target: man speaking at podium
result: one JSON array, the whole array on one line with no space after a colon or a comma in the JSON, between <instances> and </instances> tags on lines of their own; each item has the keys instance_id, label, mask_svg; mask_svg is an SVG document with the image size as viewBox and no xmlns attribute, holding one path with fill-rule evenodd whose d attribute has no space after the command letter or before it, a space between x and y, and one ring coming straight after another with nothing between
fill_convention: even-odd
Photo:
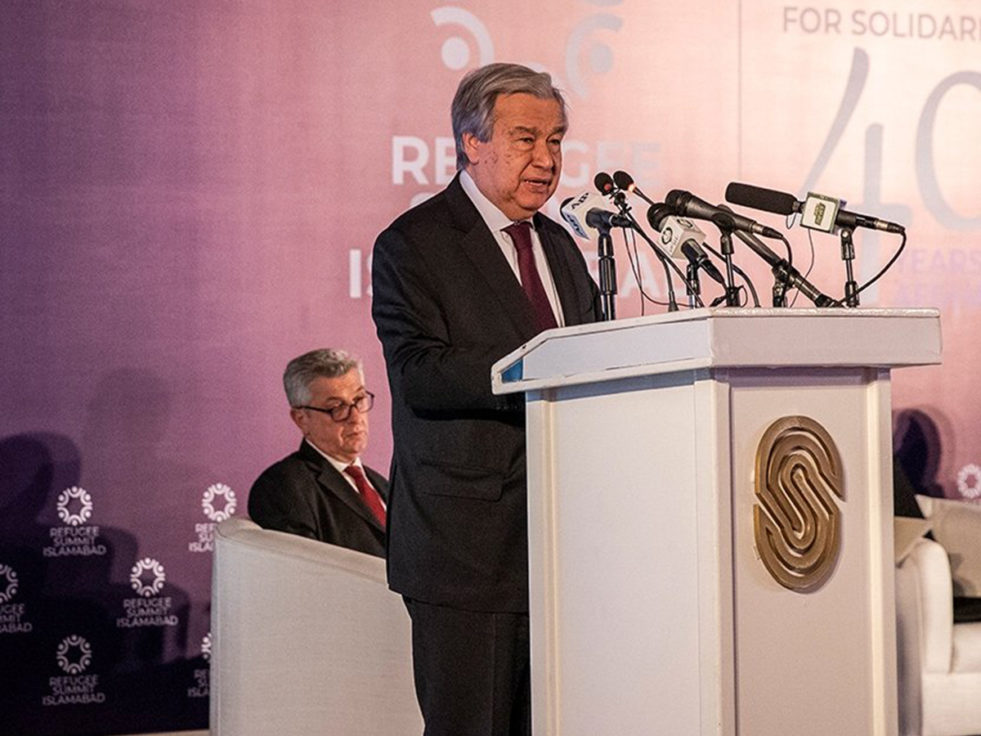
<instances>
[{"instance_id":1,"label":"man speaking at podium","mask_svg":"<svg viewBox=\"0 0 981 736\"><path fill-rule=\"evenodd\" d=\"M531 733L528 634L528 573L524 410L522 397L492 395L491 364L547 328L595 321L599 314L597 293L582 256L565 229L538 212L558 186L567 120L564 100L547 75L515 64L491 64L468 73L458 87L451 109L459 172L445 190L402 215L376 239L373 256L373 317L383 346L392 396L394 451L390 482L388 575L391 588L403 595L411 617L416 688L428 736L508 736Z\"/></svg>"}]
</instances>

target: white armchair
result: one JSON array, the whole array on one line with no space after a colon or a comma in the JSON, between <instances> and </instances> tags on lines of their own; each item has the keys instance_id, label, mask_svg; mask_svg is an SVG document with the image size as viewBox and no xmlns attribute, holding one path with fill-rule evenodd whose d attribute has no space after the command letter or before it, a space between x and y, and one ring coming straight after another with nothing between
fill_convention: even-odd
<instances>
[{"instance_id":1,"label":"white armchair","mask_svg":"<svg viewBox=\"0 0 981 736\"><path fill-rule=\"evenodd\" d=\"M981 622L953 624L951 567L946 550L935 541L919 538L897 568L896 578L900 733L904 736L963 736L981 734Z\"/></svg>"},{"instance_id":2,"label":"white armchair","mask_svg":"<svg viewBox=\"0 0 981 736\"><path fill-rule=\"evenodd\" d=\"M333 736L409 736L422 733L422 720L415 697L412 677L409 618L400 597L386 588L384 560L348 549L261 528L247 519L233 518L218 524L215 539L213 578L211 688L211 736L299 736L303 734L329 734Z\"/></svg>"}]
</instances>

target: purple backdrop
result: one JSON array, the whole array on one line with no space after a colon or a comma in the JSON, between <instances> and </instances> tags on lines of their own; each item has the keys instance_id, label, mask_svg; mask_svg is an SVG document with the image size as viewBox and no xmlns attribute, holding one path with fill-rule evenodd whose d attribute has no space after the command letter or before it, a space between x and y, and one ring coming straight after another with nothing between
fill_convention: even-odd
<instances>
[{"instance_id":1,"label":"purple backdrop","mask_svg":"<svg viewBox=\"0 0 981 736\"><path fill-rule=\"evenodd\" d=\"M8 733L90 734L205 727L207 720L211 535L215 522L245 509L247 489L262 468L294 449L299 436L289 420L279 379L287 359L316 346L346 346L365 358L369 383L378 396L367 462L385 469L390 454L389 399L370 315L369 254L374 235L409 203L443 186L454 171L447 105L461 74L480 63L511 58L549 69L569 95L572 123L559 199L587 189L595 170L625 168L656 197L677 186L720 200L727 181L742 180L798 193L811 189L851 198L850 208L910 223L910 254L863 302L868 305L942 307L947 363L896 377L897 426L915 483L939 493L972 498L981 494L981 442L974 425L981 399L973 389L980 258L977 242L976 184L981 88L976 39L955 0L885 13L848 0L825 10L766 3L713 2L679 11L677 3L610 0L438 3L211 0L13 0L0 5L0 342L5 353L0 390L0 705ZM836 241L817 241L815 278L829 293L841 293ZM873 273L897 243L859 235L859 271ZM637 314L640 307L620 250L621 316ZM765 295L769 277L740 253ZM795 232L799 264L807 260L807 243ZM648 261L648 289L664 294Z\"/></svg>"}]
</instances>

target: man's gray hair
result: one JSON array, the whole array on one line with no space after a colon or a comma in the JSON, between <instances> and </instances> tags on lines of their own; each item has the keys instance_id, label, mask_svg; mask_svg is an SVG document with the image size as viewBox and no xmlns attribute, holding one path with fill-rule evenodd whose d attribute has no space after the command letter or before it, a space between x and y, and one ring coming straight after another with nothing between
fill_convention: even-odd
<instances>
[{"instance_id":1,"label":"man's gray hair","mask_svg":"<svg viewBox=\"0 0 981 736\"><path fill-rule=\"evenodd\" d=\"M521 93L528 94L541 99L554 99L560 104L563 121L566 121L566 103L560 91L553 86L550 74L536 71L522 65L510 63L492 63L471 71L461 80L451 106L451 116L456 148L458 170L462 170L469 162L463 147L463 136L470 133L483 142L490 140L493 129L493 111L497 96Z\"/></svg>"},{"instance_id":2,"label":"man's gray hair","mask_svg":"<svg viewBox=\"0 0 981 736\"><path fill-rule=\"evenodd\" d=\"M310 385L317 377L334 378L343 376L353 369L363 372L361 361L343 350L335 349L316 349L295 358L289 362L283 376L284 387L290 406L295 408L308 404L312 396Z\"/></svg>"}]
</instances>

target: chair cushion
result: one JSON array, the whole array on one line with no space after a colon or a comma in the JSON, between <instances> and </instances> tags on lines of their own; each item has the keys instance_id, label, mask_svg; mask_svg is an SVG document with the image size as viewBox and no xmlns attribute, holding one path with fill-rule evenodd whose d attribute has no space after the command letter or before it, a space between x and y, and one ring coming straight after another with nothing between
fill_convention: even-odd
<instances>
[{"instance_id":1,"label":"chair cushion","mask_svg":"<svg viewBox=\"0 0 981 736\"><path fill-rule=\"evenodd\" d=\"M951 672L968 672L981 673L981 622L957 624L953 628L953 653L951 667Z\"/></svg>"},{"instance_id":2,"label":"chair cushion","mask_svg":"<svg viewBox=\"0 0 981 736\"><path fill-rule=\"evenodd\" d=\"M981 597L981 504L971 502L917 495L916 499L925 517L931 521L931 530L934 538L948 553L952 574L954 595L964 597Z\"/></svg>"}]
</instances>

